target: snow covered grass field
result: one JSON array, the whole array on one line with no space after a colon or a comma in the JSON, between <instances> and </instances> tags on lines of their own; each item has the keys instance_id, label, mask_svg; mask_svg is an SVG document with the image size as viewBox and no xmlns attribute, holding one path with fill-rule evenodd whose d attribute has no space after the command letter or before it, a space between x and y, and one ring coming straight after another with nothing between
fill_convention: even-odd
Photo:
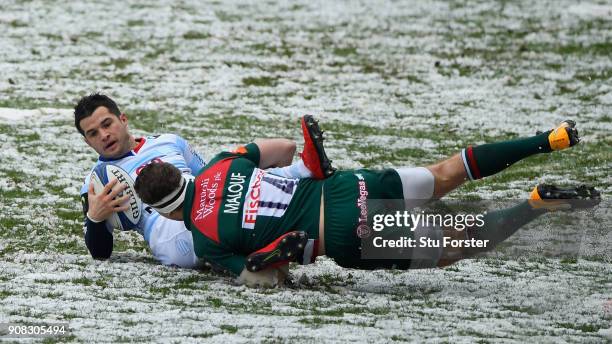
<instances>
[{"instance_id":1,"label":"snow covered grass field","mask_svg":"<svg viewBox=\"0 0 612 344\"><path fill-rule=\"evenodd\" d=\"M469 145L528 135L568 118L576 120L584 141L567 152L533 157L492 178L469 184L450 196L457 198L524 198L537 182L595 184L609 201L612 191L612 2L608 1L256 1L90 1L4 0L0 7L0 323L69 323L70 335L45 341L104 342L398 342L535 342L602 343L612 341L612 240L609 202L604 201L592 216L605 219L581 247L578 259L532 257L523 259L481 258L439 270L366 272L342 269L326 258L314 265L293 268L293 284L285 288L258 290L233 285L229 277L157 265L138 233L117 233L112 260L92 261L84 244L78 189L96 158L75 130L70 109L82 95L99 90L111 95L129 117L133 134L142 135L172 131L188 139L207 160L219 151L261 137L289 137L301 142L297 118L304 113L316 114L327 133L328 153L339 168L409 166L428 164Z\"/></svg>"}]
</instances>

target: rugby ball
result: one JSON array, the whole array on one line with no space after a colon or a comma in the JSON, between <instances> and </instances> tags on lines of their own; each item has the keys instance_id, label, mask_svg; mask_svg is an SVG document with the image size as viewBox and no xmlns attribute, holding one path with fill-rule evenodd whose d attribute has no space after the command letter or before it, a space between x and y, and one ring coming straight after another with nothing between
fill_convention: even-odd
<instances>
[{"instance_id":1,"label":"rugby ball","mask_svg":"<svg viewBox=\"0 0 612 344\"><path fill-rule=\"evenodd\" d=\"M114 179L120 180L115 186L116 187L122 184L129 186L117 196L120 197L126 194L130 196L126 203L129 207L126 211L113 213L106 221L111 227L122 230L129 230L135 228L140 220L143 207L142 202L135 192L134 181L127 172L120 167L116 165L108 163L104 163L96 166L91 173L90 178L93 183L95 193L98 194L102 192L105 185Z\"/></svg>"}]
</instances>

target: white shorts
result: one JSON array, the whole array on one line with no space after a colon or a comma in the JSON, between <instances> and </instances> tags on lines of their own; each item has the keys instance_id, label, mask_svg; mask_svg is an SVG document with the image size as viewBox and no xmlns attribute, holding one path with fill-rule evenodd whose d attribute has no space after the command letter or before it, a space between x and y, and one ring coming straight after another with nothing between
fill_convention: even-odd
<instances>
[{"instance_id":1,"label":"white shorts","mask_svg":"<svg viewBox=\"0 0 612 344\"><path fill-rule=\"evenodd\" d=\"M192 268L196 266L198 261L194 251L192 234L185 226L183 222L168 219L161 216L154 223L149 239L149 245L154 257L164 265L172 265L184 268Z\"/></svg>"},{"instance_id":2,"label":"white shorts","mask_svg":"<svg viewBox=\"0 0 612 344\"><path fill-rule=\"evenodd\" d=\"M400 177L402 183L403 193L407 209L411 209L422 205L428 202L433 196L435 184L435 178L429 169L422 167L416 167L414 168L402 168L396 169ZM422 247L418 246L412 250L412 256L410 269L420 269L436 267L439 260L442 255L442 247ZM443 233L440 227L428 227L418 226L414 232L414 239L420 243L421 238L429 239L435 242L440 242Z\"/></svg>"},{"instance_id":3,"label":"white shorts","mask_svg":"<svg viewBox=\"0 0 612 344\"><path fill-rule=\"evenodd\" d=\"M434 192L435 178L431 171L424 167L417 167L413 168L401 168L395 169L400 177L402 185L403 193L407 208L413 208L426 203L432 198Z\"/></svg>"}]
</instances>

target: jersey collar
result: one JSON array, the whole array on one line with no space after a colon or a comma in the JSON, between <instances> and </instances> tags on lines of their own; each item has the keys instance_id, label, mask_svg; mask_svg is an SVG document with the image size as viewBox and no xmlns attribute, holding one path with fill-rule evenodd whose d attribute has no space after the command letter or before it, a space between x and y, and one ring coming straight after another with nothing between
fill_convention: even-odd
<instances>
[{"instance_id":1,"label":"jersey collar","mask_svg":"<svg viewBox=\"0 0 612 344\"><path fill-rule=\"evenodd\" d=\"M102 156L99 156L99 161L107 162L120 160L126 157L136 155L145 143L146 139L143 137L139 138L136 138L135 141L137 142L137 146L132 150L128 152L122 156L118 158L106 158Z\"/></svg>"}]
</instances>

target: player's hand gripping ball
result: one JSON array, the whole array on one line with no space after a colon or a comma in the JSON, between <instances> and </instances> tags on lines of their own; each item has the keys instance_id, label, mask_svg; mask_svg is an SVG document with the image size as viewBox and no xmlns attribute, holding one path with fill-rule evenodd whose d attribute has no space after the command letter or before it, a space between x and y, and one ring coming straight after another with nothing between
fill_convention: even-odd
<instances>
[{"instance_id":1,"label":"player's hand gripping ball","mask_svg":"<svg viewBox=\"0 0 612 344\"><path fill-rule=\"evenodd\" d=\"M136 227L141 217L143 207L142 202L135 192L134 181L127 172L118 166L109 163L105 163L97 166L92 172L90 178L93 184L95 193L100 195L105 185L114 179L118 179L118 184L126 185L128 187L116 197L121 197L125 194L129 195L129 199L124 203L129 207L125 211L113 213L107 220L112 227L122 230L128 230Z\"/></svg>"}]
</instances>

